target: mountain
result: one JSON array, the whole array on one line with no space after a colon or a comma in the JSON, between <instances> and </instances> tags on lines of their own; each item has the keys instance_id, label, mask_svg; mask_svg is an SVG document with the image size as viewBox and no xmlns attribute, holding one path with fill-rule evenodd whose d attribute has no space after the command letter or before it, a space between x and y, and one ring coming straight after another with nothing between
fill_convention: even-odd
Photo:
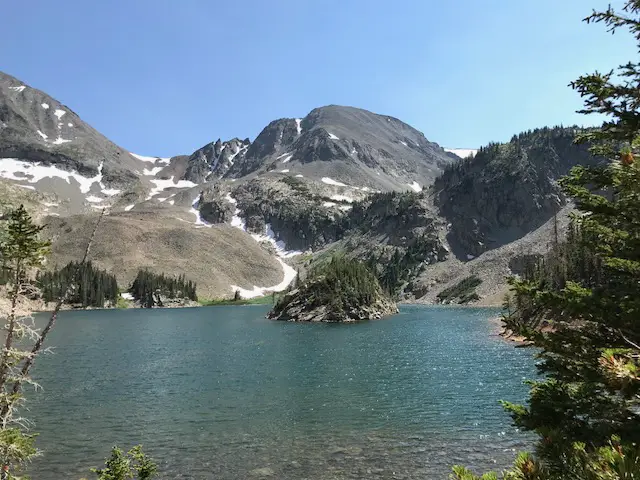
<instances>
[{"instance_id":1,"label":"mountain","mask_svg":"<svg viewBox=\"0 0 640 480\"><path fill-rule=\"evenodd\" d=\"M26 85L15 78L0 72L0 158L17 158L52 166L70 171L75 171L86 177L94 177L101 173L101 182L109 188L124 188L133 186L139 181L134 171L140 169L142 163L81 120L75 112L43 92Z\"/></svg>"},{"instance_id":2,"label":"mountain","mask_svg":"<svg viewBox=\"0 0 640 480\"><path fill-rule=\"evenodd\" d=\"M436 144L427 140L422 133L398 119L352 107L331 105L312 110L305 118L275 120L265 127L254 142L233 140L228 149L224 143L209 144L191 156L189 163L198 165L189 167L183 178L192 181L201 181L208 177L201 167L208 165L213 175L219 178L240 178L270 171L295 174L314 179L372 189L395 190L419 189L424 185L430 184L443 168L457 159Z\"/></svg>"},{"instance_id":3,"label":"mountain","mask_svg":"<svg viewBox=\"0 0 640 480\"><path fill-rule=\"evenodd\" d=\"M125 289L140 267L159 273L182 274L197 282L200 298L231 296L237 291L245 298L286 289L299 271L309 270L336 253L365 262L386 291L396 297L428 302L437 301L442 290L465 293L455 298L497 299L508 273L515 272L522 256L545 253L554 214L562 225L570 208L557 185L557 179L578 163L599 162L583 147L572 143L577 128L545 128L523 133L504 144L493 143L479 149L444 149L407 124L395 118L352 107L331 105L314 109L304 117L270 121L254 141L243 137L212 141L193 152L169 158L133 154L122 149L83 122L73 111L58 101L8 75L0 73L0 211L22 202L44 223L53 242L52 266L77 260L101 210L108 209L90 255L94 264L115 274Z\"/></svg>"},{"instance_id":4,"label":"mountain","mask_svg":"<svg viewBox=\"0 0 640 480\"><path fill-rule=\"evenodd\" d=\"M574 139L579 127L546 128L520 133L505 144L492 143L478 151L475 156L448 166L435 181L433 188L434 197L441 214L451 225L448 234L448 240L455 254L465 260L474 258L486 251L511 242L542 225L565 205L566 201L557 182L560 177L566 175L572 167L578 164L592 164L601 161L590 154L586 145L575 145Z\"/></svg>"}]
</instances>

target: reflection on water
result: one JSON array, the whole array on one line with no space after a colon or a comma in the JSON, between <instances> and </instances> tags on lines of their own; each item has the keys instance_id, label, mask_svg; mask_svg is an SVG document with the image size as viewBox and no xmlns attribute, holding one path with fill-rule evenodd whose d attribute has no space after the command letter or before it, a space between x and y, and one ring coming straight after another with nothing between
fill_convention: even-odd
<instances>
[{"instance_id":1,"label":"reflection on water","mask_svg":"<svg viewBox=\"0 0 640 480\"><path fill-rule=\"evenodd\" d=\"M45 391L33 397L29 414L41 434L37 443L44 453L32 466L31 473L37 479L79 478L106 456L111 445L130 446L139 443L160 463L164 478L233 479L256 478L307 479L445 479L455 462L483 469L504 467L513 459L515 450L527 447L527 437L516 432L497 400L523 400L527 390L521 381L534 375L531 351L515 348L494 336L488 320L495 310L404 306L400 315L386 320L354 325L319 325L272 322L264 319L265 306L190 309L64 312L50 340L56 351L34 369Z\"/></svg>"}]
</instances>

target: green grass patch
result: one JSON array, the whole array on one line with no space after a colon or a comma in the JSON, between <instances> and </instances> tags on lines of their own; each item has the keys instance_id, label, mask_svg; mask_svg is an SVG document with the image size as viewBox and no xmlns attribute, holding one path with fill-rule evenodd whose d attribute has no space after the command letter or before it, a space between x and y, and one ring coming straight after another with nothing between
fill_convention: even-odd
<instances>
[{"instance_id":1,"label":"green grass patch","mask_svg":"<svg viewBox=\"0 0 640 480\"><path fill-rule=\"evenodd\" d=\"M241 299L237 300L225 298L221 299L215 299L199 300L200 305L205 306L211 306L234 305L251 305L272 304L274 301L272 295L265 295L265 296L248 299ZM278 296L276 296L277 301Z\"/></svg>"}]
</instances>

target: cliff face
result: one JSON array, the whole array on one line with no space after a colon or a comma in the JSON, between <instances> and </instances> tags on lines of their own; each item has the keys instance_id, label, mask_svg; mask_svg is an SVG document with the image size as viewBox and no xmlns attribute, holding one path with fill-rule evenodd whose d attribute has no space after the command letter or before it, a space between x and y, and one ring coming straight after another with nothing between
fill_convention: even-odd
<instances>
[{"instance_id":1,"label":"cliff face","mask_svg":"<svg viewBox=\"0 0 640 480\"><path fill-rule=\"evenodd\" d=\"M486 251L514 241L542 225L566 204L566 200L557 182L560 177L567 174L572 167L579 164L594 164L601 161L590 154L586 145L575 145L574 140L578 128L541 128L514 136L510 142L502 144L491 144L479 150L475 156L449 166L436 180L433 187L434 198L441 214L450 224L448 238L450 244L457 257L464 260L472 259Z\"/></svg>"}]
</instances>

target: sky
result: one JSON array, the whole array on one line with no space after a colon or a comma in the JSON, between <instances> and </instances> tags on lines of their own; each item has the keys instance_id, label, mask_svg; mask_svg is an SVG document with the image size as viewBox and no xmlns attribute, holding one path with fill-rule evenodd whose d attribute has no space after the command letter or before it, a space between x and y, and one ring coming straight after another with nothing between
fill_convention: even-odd
<instances>
[{"instance_id":1,"label":"sky","mask_svg":"<svg viewBox=\"0 0 640 480\"><path fill-rule=\"evenodd\" d=\"M638 56L631 35L607 33L603 25L587 25L581 21L594 8L603 9L610 3L618 7L623 0L321 0L116 0L104 1L70 0L30 0L4 3L0 70L48 93L76 112L80 117L116 143L134 153L161 156L187 154L215 139L254 138L272 119L302 117L315 107L331 104L350 105L399 118L423 132L428 139L446 147L476 148L491 141L506 141L517 132L546 125L599 123L599 119L573 113L582 106L579 96L567 86L572 79L595 70L607 71Z\"/></svg>"}]
</instances>

